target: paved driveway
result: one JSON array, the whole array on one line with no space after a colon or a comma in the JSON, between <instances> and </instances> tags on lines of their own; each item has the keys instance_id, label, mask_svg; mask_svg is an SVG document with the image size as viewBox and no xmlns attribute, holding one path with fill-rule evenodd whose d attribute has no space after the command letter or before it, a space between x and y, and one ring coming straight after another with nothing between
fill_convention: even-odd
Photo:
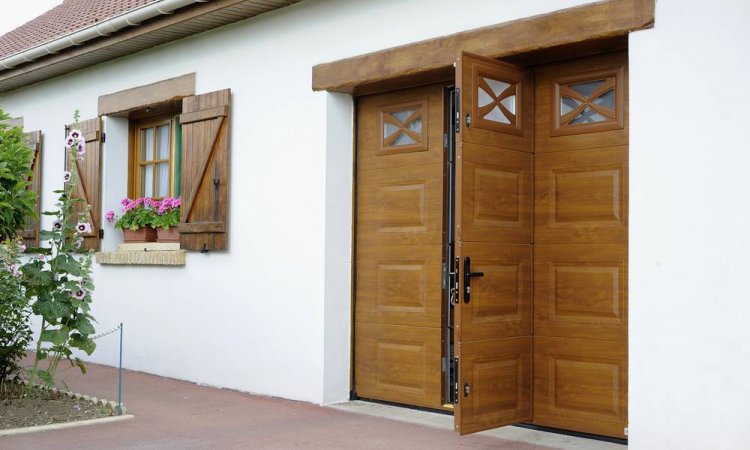
<instances>
[{"instance_id":1,"label":"paved driveway","mask_svg":"<svg viewBox=\"0 0 750 450\"><path fill-rule=\"evenodd\" d=\"M475 435L461 438L450 431L401 422L288 400L255 396L229 390L215 389L141 373L127 371L124 376L125 406L136 417L128 421L14 436L0 437L0 446L3 450L52 448L59 449L349 449L426 449L505 449L524 450L549 448L525 443L512 442L491 437ZM90 363L88 375L82 377L72 370L65 372L65 382L75 391L116 401L116 369Z\"/></svg>"}]
</instances>

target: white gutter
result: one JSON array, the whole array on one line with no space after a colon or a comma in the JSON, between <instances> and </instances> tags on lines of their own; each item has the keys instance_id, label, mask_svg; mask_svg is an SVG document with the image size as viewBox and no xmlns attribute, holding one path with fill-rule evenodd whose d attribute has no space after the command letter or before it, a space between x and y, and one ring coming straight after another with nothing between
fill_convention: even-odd
<instances>
[{"instance_id":1,"label":"white gutter","mask_svg":"<svg viewBox=\"0 0 750 450\"><path fill-rule=\"evenodd\" d=\"M162 15L172 14L174 10L197 3L204 3L210 0L160 0L155 2L112 18L46 43L7 57L0 60L0 71L11 69L20 65L60 51L73 46L81 45L85 42L98 37L107 36L129 26L137 26L144 21Z\"/></svg>"}]
</instances>

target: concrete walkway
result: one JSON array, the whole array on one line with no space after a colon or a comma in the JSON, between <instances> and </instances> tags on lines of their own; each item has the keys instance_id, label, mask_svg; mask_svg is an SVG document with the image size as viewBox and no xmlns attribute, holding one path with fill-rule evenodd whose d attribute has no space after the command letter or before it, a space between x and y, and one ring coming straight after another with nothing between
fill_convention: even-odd
<instances>
[{"instance_id":1,"label":"concrete walkway","mask_svg":"<svg viewBox=\"0 0 750 450\"><path fill-rule=\"evenodd\" d=\"M50 448L61 449L364 449L500 449L527 450L552 448L528 443L515 442L482 435L459 437L451 431L287 400L255 396L229 390L216 389L127 370L124 375L124 398L128 412L135 415L134 419L121 422L13 436L0 437L0 448L5 450ZM117 373L113 368L91 364L86 377L73 370L66 370L62 377L72 390L110 400L117 400Z\"/></svg>"}]
</instances>

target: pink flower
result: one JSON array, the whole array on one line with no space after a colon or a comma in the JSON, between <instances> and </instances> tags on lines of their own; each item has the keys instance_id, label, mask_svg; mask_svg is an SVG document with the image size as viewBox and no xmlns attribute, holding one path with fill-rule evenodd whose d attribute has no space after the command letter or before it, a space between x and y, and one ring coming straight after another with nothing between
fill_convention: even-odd
<instances>
[{"instance_id":1,"label":"pink flower","mask_svg":"<svg viewBox=\"0 0 750 450\"><path fill-rule=\"evenodd\" d=\"M54 221L52 226L54 231L58 231L62 230L63 226L62 222L58 221Z\"/></svg>"},{"instance_id":2,"label":"pink flower","mask_svg":"<svg viewBox=\"0 0 750 450\"><path fill-rule=\"evenodd\" d=\"M177 208L181 206L181 199L179 198L175 198L174 200L173 198L172 205L173 207Z\"/></svg>"},{"instance_id":3,"label":"pink flower","mask_svg":"<svg viewBox=\"0 0 750 450\"><path fill-rule=\"evenodd\" d=\"M69 134L69 138L72 138L76 140L80 139L82 135L82 133L81 131L77 129L72 129Z\"/></svg>"},{"instance_id":4,"label":"pink flower","mask_svg":"<svg viewBox=\"0 0 750 450\"><path fill-rule=\"evenodd\" d=\"M69 136L69 137L66 138L66 140L65 144L66 148L69 148L73 146L76 140Z\"/></svg>"},{"instance_id":5,"label":"pink flower","mask_svg":"<svg viewBox=\"0 0 750 450\"><path fill-rule=\"evenodd\" d=\"M79 222L76 227L77 232L80 233L90 233L91 231L91 227L89 223L83 222Z\"/></svg>"},{"instance_id":6,"label":"pink flower","mask_svg":"<svg viewBox=\"0 0 750 450\"><path fill-rule=\"evenodd\" d=\"M153 207L154 201L151 197L146 197L148 198L144 198L144 202L146 206Z\"/></svg>"},{"instance_id":7,"label":"pink flower","mask_svg":"<svg viewBox=\"0 0 750 450\"><path fill-rule=\"evenodd\" d=\"M128 198L125 198L121 200L121 205L124 206L128 205L132 200Z\"/></svg>"},{"instance_id":8,"label":"pink flower","mask_svg":"<svg viewBox=\"0 0 750 450\"><path fill-rule=\"evenodd\" d=\"M78 289L74 291L71 291L71 296L79 300L81 300L85 298L87 293L85 289L81 288Z\"/></svg>"},{"instance_id":9,"label":"pink flower","mask_svg":"<svg viewBox=\"0 0 750 450\"><path fill-rule=\"evenodd\" d=\"M77 146L77 153L79 156L83 156L84 155L86 151L85 144L83 141L80 141Z\"/></svg>"},{"instance_id":10,"label":"pink flower","mask_svg":"<svg viewBox=\"0 0 750 450\"><path fill-rule=\"evenodd\" d=\"M21 242L21 243L18 244L17 248L19 253L21 253L25 252L26 248L27 248L26 245Z\"/></svg>"},{"instance_id":11,"label":"pink flower","mask_svg":"<svg viewBox=\"0 0 750 450\"><path fill-rule=\"evenodd\" d=\"M79 236L77 236L74 242L74 245L76 249L80 249L82 246L84 241L83 237Z\"/></svg>"},{"instance_id":12,"label":"pink flower","mask_svg":"<svg viewBox=\"0 0 750 450\"><path fill-rule=\"evenodd\" d=\"M135 200L135 206L140 206L144 203L145 199L141 197L140 197Z\"/></svg>"},{"instance_id":13,"label":"pink flower","mask_svg":"<svg viewBox=\"0 0 750 450\"><path fill-rule=\"evenodd\" d=\"M21 275L21 273L18 267L14 264L8 267L10 273L15 277L20 277Z\"/></svg>"},{"instance_id":14,"label":"pink flower","mask_svg":"<svg viewBox=\"0 0 750 450\"><path fill-rule=\"evenodd\" d=\"M106 212L105 217L108 223L112 223L114 221L115 215L114 211L110 210Z\"/></svg>"},{"instance_id":15,"label":"pink flower","mask_svg":"<svg viewBox=\"0 0 750 450\"><path fill-rule=\"evenodd\" d=\"M67 171L64 171L64 175L63 176L64 182L69 182L71 178L71 172Z\"/></svg>"}]
</instances>

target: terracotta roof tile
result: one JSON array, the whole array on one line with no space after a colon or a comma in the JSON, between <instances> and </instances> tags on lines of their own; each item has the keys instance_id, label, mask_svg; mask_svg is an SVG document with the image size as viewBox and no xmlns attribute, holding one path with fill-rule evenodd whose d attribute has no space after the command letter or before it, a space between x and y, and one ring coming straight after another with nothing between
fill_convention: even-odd
<instances>
[{"instance_id":1,"label":"terracotta roof tile","mask_svg":"<svg viewBox=\"0 0 750 450\"><path fill-rule=\"evenodd\" d=\"M9 56L75 32L101 21L148 4L158 0L67 0L49 11L0 37L0 58Z\"/></svg>"}]
</instances>

